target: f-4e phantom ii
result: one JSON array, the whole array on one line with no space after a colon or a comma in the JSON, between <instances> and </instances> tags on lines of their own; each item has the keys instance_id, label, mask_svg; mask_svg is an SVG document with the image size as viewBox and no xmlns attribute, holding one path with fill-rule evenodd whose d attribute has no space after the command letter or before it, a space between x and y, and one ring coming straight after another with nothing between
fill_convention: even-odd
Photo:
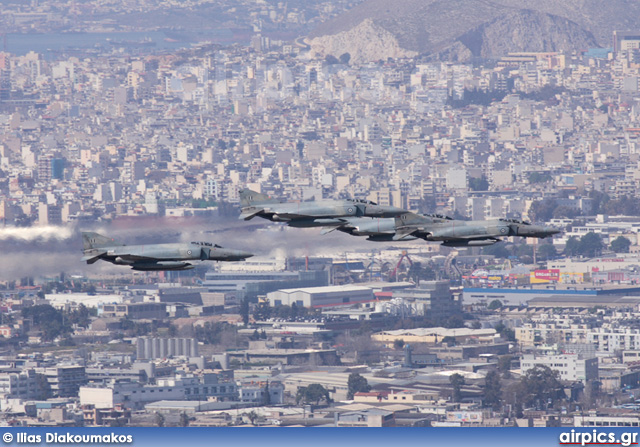
<instances>
[{"instance_id":1,"label":"f-4e phantom ii","mask_svg":"<svg viewBox=\"0 0 640 447\"><path fill-rule=\"evenodd\" d=\"M502 240L499 238L513 236L543 238L549 237L559 233L558 229L551 227L533 225L527 222L514 219L498 219L478 221L469 221L455 220L449 217L440 215L420 215L412 213L406 213L394 219L351 219L341 226L336 226L324 232L335 230L358 236L367 236L368 240L377 241L400 241L413 240L419 238L428 241L442 241L442 245L453 247L468 247L492 245Z\"/></svg>"},{"instance_id":2,"label":"f-4e phantom ii","mask_svg":"<svg viewBox=\"0 0 640 447\"><path fill-rule=\"evenodd\" d=\"M304 227L335 226L344 224L347 217L378 217L389 218L398 216L407 212L399 208L379 205L373 202L356 200L327 200L300 202L280 202L265 195L244 188L244 190L239 191L242 209L239 219L249 220L257 216L276 222L284 222L291 227Z\"/></svg>"},{"instance_id":3,"label":"f-4e phantom ii","mask_svg":"<svg viewBox=\"0 0 640 447\"><path fill-rule=\"evenodd\" d=\"M132 245L128 246L94 232L83 232L83 256L81 260L91 264L101 260L118 265L129 265L133 270L148 271L173 270L185 270L194 268L194 265L186 261L204 260L225 261L241 261L254 255L240 250L224 249L218 245L207 242L175 243L165 244Z\"/></svg>"}]
</instances>

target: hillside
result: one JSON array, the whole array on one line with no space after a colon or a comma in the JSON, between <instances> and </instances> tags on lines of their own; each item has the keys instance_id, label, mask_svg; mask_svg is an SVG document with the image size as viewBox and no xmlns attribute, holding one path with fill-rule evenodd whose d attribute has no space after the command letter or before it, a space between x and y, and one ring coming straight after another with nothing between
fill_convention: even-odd
<instances>
[{"instance_id":1,"label":"hillside","mask_svg":"<svg viewBox=\"0 0 640 447\"><path fill-rule=\"evenodd\" d=\"M534 2L522 0L407 0L400 2L389 0L367 0L351 10L320 26L309 35L308 42L317 53L338 55L349 52L352 60L357 62L409 55L426 54L435 59L466 60L472 57L495 58L514 51L567 51L610 46L612 31L640 28L640 2L623 0L600 1L594 0L538 0Z\"/></svg>"}]
</instances>

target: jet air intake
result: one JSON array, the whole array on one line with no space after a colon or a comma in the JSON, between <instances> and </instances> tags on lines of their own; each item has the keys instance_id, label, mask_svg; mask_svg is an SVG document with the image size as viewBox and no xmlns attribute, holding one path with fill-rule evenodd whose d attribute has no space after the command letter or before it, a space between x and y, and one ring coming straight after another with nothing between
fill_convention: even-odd
<instances>
[{"instance_id":1,"label":"jet air intake","mask_svg":"<svg viewBox=\"0 0 640 447\"><path fill-rule=\"evenodd\" d=\"M271 220L275 222L287 222L291 220L291 219L286 217L282 217L277 214L273 214Z\"/></svg>"}]
</instances>

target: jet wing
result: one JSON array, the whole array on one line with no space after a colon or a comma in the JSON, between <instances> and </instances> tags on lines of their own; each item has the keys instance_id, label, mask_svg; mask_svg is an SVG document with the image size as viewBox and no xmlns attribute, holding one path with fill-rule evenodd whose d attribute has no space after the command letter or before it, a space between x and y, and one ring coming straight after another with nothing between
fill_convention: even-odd
<instances>
[{"instance_id":1,"label":"jet wing","mask_svg":"<svg viewBox=\"0 0 640 447\"><path fill-rule=\"evenodd\" d=\"M393 240L401 240L409 236L413 236L421 230L417 227L399 227L401 228L396 228L396 230L395 234L392 239Z\"/></svg>"},{"instance_id":2,"label":"jet wing","mask_svg":"<svg viewBox=\"0 0 640 447\"><path fill-rule=\"evenodd\" d=\"M323 235L330 233L336 230L341 228L342 227L334 226L332 227L325 227L321 230L320 234Z\"/></svg>"},{"instance_id":3,"label":"jet wing","mask_svg":"<svg viewBox=\"0 0 640 447\"><path fill-rule=\"evenodd\" d=\"M349 233L350 231L354 229L354 227L347 223L344 223L346 224L331 226L327 226L322 229L320 233L322 235L324 235L332 232L336 230Z\"/></svg>"},{"instance_id":4,"label":"jet wing","mask_svg":"<svg viewBox=\"0 0 640 447\"><path fill-rule=\"evenodd\" d=\"M350 221L342 219L334 219L332 221L336 221L339 222L335 224L331 224L331 222L327 222L327 226L322 229L320 234L323 235L330 233L336 230L348 233L355 228ZM316 222L321 222L321 220L316 220Z\"/></svg>"},{"instance_id":5,"label":"jet wing","mask_svg":"<svg viewBox=\"0 0 640 447\"><path fill-rule=\"evenodd\" d=\"M264 211L264 209L262 208L248 207L247 208L243 208L239 217L240 220L249 220L253 218L257 215Z\"/></svg>"},{"instance_id":6,"label":"jet wing","mask_svg":"<svg viewBox=\"0 0 640 447\"><path fill-rule=\"evenodd\" d=\"M88 265L89 264L93 264L98 261L101 257L107 253L106 251L101 251L103 252L93 253L86 255L81 258L81 261L86 261Z\"/></svg>"}]
</instances>

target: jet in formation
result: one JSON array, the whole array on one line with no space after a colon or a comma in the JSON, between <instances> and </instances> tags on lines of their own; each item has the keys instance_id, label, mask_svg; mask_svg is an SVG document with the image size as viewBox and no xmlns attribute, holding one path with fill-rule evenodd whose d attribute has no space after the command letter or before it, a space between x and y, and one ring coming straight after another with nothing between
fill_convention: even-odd
<instances>
[{"instance_id":1,"label":"jet in formation","mask_svg":"<svg viewBox=\"0 0 640 447\"><path fill-rule=\"evenodd\" d=\"M498 219L478 221L471 221L455 220L447 216L437 214L431 215L423 215L407 212L395 218L379 219L348 219L344 224L328 228L322 232L326 233L336 230L357 236L366 236L368 240L377 241L403 241L421 239L428 241L441 241L443 246L456 247L463 247L486 246L500 242L502 237L517 236L524 237L545 238L561 232L553 227L533 225L524 221L513 219Z\"/></svg>"},{"instance_id":2,"label":"jet in formation","mask_svg":"<svg viewBox=\"0 0 640 447\"><path fill-rule=\"evenodd\" d=\"M248 189L244 189L239 192L242 209L239 219L249 220L257 216L276 222L283 222L292 227L305 227L336 226L343 225L351 217L365 217L388 218L399 216L408 211L390 206L382 206L370 201L352 200L328 200L297 202L282 202Z\"/></svg>"},{"instance_id":3,"label":"jet in formation","mask_svg":"<svg viewBox=\"0 0 640 447\"><path fill-rule=\"evenodd\" d=\"M130 266L133 270L148 271L173 270L185 270L194 268L194 265L186 261L202 261L206 260L221 261L241 261L253 256L254 254L238 250L222 248L218 245L207 242L175 243L166 244L126 245L118 242L111 238L92 232L83 232L83 256L81 260L91 264L101 260L109 262L113 264Z\"/></svg>"}]
</instances>

